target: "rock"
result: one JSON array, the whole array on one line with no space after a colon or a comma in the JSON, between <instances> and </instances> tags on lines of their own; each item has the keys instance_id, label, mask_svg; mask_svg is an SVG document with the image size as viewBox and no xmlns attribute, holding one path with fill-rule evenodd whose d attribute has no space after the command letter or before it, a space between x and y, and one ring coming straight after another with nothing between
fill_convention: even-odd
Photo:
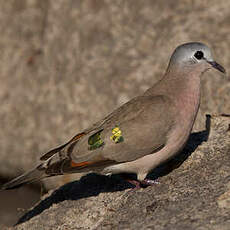
<instances>
[{"instance_id":1,"label":"rock","mask_svg":"<svg viewBox=\"0 0 230 230\"><path fill-rule=\"evenodd\" d=\"M207 116L207 129L203 131L194 133L190 137L189 141L182 153L164 165L154 170L150 177L159 177L160 184L150 187L137 190L130 189L130 185L122 180L117 176L110 177L101 176L94 174L89 174L83 177L78 181L69 183L48 194L36 205L20 219L17 226L11 229L15 230L66 229L179 229L205 229L226 230L230 223L229 190L230 176L229 178L230 164L230 132L229 128L230 124L230 116Z\"/></svg>"},{"instance_id":2,"label":"rock","mask_svg":"<svg viewBox=\"0 0 230 230\"><path fill-rule=\"evenodd\" d=\"M167 66L168 60L174 48L179 44L190 41L201 41L208 44L214 51L217 60L228 70L230 66L229 14L230 1L216 0L209 1L195 0L190 2L182 0L177 4L171 0L165 1L130 0L126 1L98 0L70 1L60 0L52 1L30 0L9 0L0 2L0 18L1 24L0 49L1 53L0 58L0 99L1 103L0 116L0 180L5 181L11 179L36 165L41 154L58 145L63 143L87 126L100 119L117 107L133 97L143 92L151 85L160 79ZM204 129L205 113L230 113L230 82L215 71L208 71L202 79L202 93L201 108L194 128L196 132ZM47 190L52 189L76 179L80 179L81 175L73 175L63 177L49 178L42 182ZM205 153L200 151L195 161L199 161ZM35 185L39 195L40 189L39 183ZM19 207L15 205L15 210ZM4 207L0 207L3 212Z\"/></svg>"},{"instance_id":3,"label":"rock","mask_svg":"<svg viewBox=\"0 0 230 230\"><path fill-rule=\"evenodd\" d=\"M221 195L218 199L218 204L220 208L230 208L230 190L228 190L228 191Z\"/></svg>"}]
</instances>

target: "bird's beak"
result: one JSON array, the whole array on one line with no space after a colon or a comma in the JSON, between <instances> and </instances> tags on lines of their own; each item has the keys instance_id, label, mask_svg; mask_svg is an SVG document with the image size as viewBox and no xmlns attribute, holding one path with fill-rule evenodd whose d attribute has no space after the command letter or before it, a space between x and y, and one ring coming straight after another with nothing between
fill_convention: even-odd
<instances>
[{"instance_id":1,"label":"bird's beak","mask_svg":"<svg viewBox=\"0 0 230 230\"><path fill-rule=\"evenodd\" d=\"M214 61L207 61L212 67L216 69L225 74L226 72L223 66L222 66L216 62Z\"/></svg>"}]
</instances>

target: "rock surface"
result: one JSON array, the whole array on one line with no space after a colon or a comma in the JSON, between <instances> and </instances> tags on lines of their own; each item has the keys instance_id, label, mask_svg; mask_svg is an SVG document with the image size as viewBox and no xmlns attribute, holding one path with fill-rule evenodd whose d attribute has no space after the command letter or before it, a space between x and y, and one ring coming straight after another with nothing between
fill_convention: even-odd
<instances>
[{"instance_id":1,"label":"rock surface","mask_svg":"<svg viewBox=\"0 0 230 230\"><path fill-rule=\"evenodd\" d=\"M83 177L78 181L67 184L54 191L53 190L19 220L20 224L11 230L69 229L168 229L196 229L225 230L229 229L230 222L230 120L230 116L212 116L210 130L210 116L207 120L207 129L203 131L192 134L183 152L171 161L155 170L150 177L159 176L160 184L151 187L134 190L130 189L129 184L121 180L116 176L111 178L94 174L90 174Z\"/></svg>"},{"instance_id":2,"label":"rock surface","mask_svg":"<svg viewBox=\"0 0 230 230\"><path fill-rule=\"evenodd\" d=\"M64 142L126 101L139 94L160 79L166 68L170 56L174 48L179 44L190 41L201 41L207 44L214 50L216 59L228 70L230 69L230 35L229 31L230 21L229 11L230 2L223 0L196 0L192 1L180 0L176 3L170 0L163 1L159 0L92 0L58 0L54 1L46 0L0 0L0 81L0 99L1 103L0 116L0 180L6 181L33 167L37 162L42 153ZM230 113L230 82L214 71L209 71L202 77L202 93L201 108L193 131L203 130L205 121L205 113ZM42 181L47 189L54 188L80 177L79 174ZM22 206L16 203L8 204L7 208L12 205L15 209ZM218 202L222 205L226 204L224 196ZM0 206L0 213L7 212L4 206ZM17 196L18 192L13 193L9 196ZM5 195L1 194L3 201ZM39 195L39 185L37 191Z\"/></svg>"}]
</instances>

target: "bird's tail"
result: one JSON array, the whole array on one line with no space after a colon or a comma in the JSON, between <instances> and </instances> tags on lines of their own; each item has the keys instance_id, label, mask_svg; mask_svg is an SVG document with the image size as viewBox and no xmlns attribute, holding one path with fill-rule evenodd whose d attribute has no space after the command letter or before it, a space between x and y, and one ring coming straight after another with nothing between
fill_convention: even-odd
<instances>
[{"instance_id":1,"label":"bird's tail","mask_svg":"<svg viewBox=\"0 0 230 230\"><path fill-rule=\"evenodd\" d=\"M19 187L24 184L32 182L43 178L47 177L47 175L43 166L43 164L40 164L40 165L31 170L27 172L26 172L18 177L17 177L10 181L6 183L1 186L0 185L0 190L4 190L13 189Z\"/></svg>"},{"instance_id":2,"label":"bird's tail","mask_svg":"<svg viewBox=\"0 0 230 230\"><path fill-rule=\"evenodd\" d=\"M43 162L36 167L31 170L26 172L18 177L0 186L0 190L4 190L13 189L21 186L25 184L33 182L44 178L58 175L62 175L71 173L80 172L84 172L87 167L88 163L87 165L85 162L78 164L74 165L71 160L67 158L63 159L59 159L59 157L57 157L56 161L55 159L54 155L47 160Z\"/></svg>"}]
</instances>

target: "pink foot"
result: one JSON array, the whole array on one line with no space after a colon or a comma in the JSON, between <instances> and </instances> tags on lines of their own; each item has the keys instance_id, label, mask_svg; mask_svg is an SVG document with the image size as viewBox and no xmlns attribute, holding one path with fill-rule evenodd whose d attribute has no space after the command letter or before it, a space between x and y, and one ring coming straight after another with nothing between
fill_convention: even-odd
<instances>
[{"instance_id":1,"label":"pink foot","mask_svg":"<svg viewBox=\"0 0 230 230\"><path fill-rule=\"evenodd\" d=\"M135 180L126 179L127 182L135 186L135 187L131 189L133 190L137 190L141 188L141 183L139 181Z\"/></svg>"},{"instance_id":2,"label":"pink foot","mask_svg":"<svg viewBox=\"0 0 230 230\"><path fill-rule=\"evenodd\" d=\"M141 185L148 186L154 186L152 185L160 184L160 182L156 180L145 179L139 183L143 184Z\"/></svg>"},{"instance_id":3,"label":"pink foot","mask_svg":"<svg viewBox=\"0 0 230 230\"><path fill-rule=\"evenodd\" d=\"M154 186L152 185L160 184L160 182L156 180L144 179L143 181L133 180L127 179L126 181L135 186L132 190L137 190L143 187Z\"/></svg>"}]
</instances>

